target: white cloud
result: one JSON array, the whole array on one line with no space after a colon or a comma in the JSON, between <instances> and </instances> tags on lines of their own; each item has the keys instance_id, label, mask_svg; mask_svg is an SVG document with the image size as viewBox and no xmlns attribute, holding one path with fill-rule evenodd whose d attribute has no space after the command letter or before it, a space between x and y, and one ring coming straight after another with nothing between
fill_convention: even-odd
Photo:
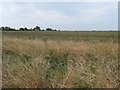
<instances>
[{"instance_id":1,"label":"white cloud","mask_svg":"<svg viewBox=\"0 0 120 90\"><path fill-rule=\"evenodd\" d=\"M80 10L78 14L79 18L79 21L87 23L96 23L98 21L103 20L103 19L108 17L108 15L110 12L111 11L115 10L116 7L117 9L117 4L113 3L115 4L108 4L104 5L106 4L102 5L101 4L99 5L97 4L90 7L87 7L83 9L81 11Z\"/></svg>"},{"instance_id":2,"label":"white cloud","mask_svg":"<svg viewBox=\"0 0 120 90\"><path fill-rule=\"evenodd\" d=\"M60 11L53 8L57 8L58 7L53 7L50 9L43 9L42 6L36 6L36 4L34 3L18 3L12 2L14 3L6 3L2 4L2 15L4 20L2 24L3 25L7 25L15 27L21 27L25 25L25 26L30 27L34 27L36 25L40 25L42 27L47 27L51 26L56 27L60 25L64 27L62 28L72 28L76 27L76 28L81 25L84 24L83 27L87 24L89 27L89 23L94 23L94 27L96 22L100 22L102 20L106 19L106 17L111 11L115 10L117 4L101 4L93 3L93 5L87 6L88 5L84 4L86 6L82 6L82 9L81 6L76 7L72 7L73 9L71 11L76 9L76 12L69 14L69 12L65 11ZM47 6L48 5L44 6L47 7ZM114 19L114 17L111 18ZM110 19L109 17L108 19ZM49 5L48 6L49 8Z\"/></svg>"},{"instance_id":3,"label":"white cloud","mask_svg":"<svg viewBox=\"0 0 120 90\"><path fill-rule=\"evenodd\" d=\"M34 22L37 21L42 23L46 23L57 24L70 24L74 22L74 19L68 16L63 13L55 11L48 11L50 10L46 11L41 10L33 12L30 16L33 22L34 20Z\"/></svg>"},{"instance_id":4,"label":"white cloud","mask_svg":"<svg viewBox=\"0 0 120 90\"><path fill-rule=\"evenodd\" d=\"M2 13L2 8L0 4L0 26L2 23L2 15L1 17Z\"/></svg>"},{"instance_id":5,"label":"white cloud","mask_svg":"<svg viewBox=\"0 0 120 90\"><path fill-rule=\"evenodd\" d=\"M1 0L0 2L118 2L120 0Z\"/></svg>"},{"instance_id":6,"label":"white cloud","mask_svg":"<svg viewBox=\"0 0 120 90\"><path fill-rule=\"evenodd\" d=\"M61 12L52 10L42 10L39 8L35 8L37 7L33 4L29 4L21 5L14 3L9 4L11 5L4 4L6 5L3 5L2 15L4 19L4 20L3 24L7 24L6 23L13 26L18 25L16 26L23 25L21 26L28 24L35 24L33 25L40 24L70 24L74 22L74 19L69 16L68 16Z\"/></svg>"}]
</instances>

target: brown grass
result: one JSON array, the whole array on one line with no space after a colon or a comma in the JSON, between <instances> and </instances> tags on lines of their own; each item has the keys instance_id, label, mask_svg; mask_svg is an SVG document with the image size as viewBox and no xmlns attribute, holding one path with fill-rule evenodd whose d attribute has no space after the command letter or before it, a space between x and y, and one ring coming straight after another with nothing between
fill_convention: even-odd
<instances>
[{"instance_id":1,"label":"brown grass","mask_svg":"<svg viewBox=\"0 0 120 90\"><path fill-rule=\"evenodd\" d=\"M3 86L6 87L20 87L29 88L42 87L40 88L49 87L62 87L60 88L68 87L66 88L78 87L82 88L83 87L85 88L90 87L99 88L103 87L106 88L110 88L117 87L118 83L117 82L118 76L117 78L117 73L118 49L118 45L117 43L107 42L97 42L91 43L87 42L67 41L60 41L49 40L45 41L39 40L20 39L14 38L3 38ZM55 70L51 68L52 66L50 65L54 65L54 60L58 60L59 62L56 67ZM66 66L63 66L61 70L58 64L61 63L65 63L64 60L66 60L67 64ZM65 67L67 66L67 70L63 67ZM48 78L45 77L48 76Z\"/></svg>"}]
</instances>

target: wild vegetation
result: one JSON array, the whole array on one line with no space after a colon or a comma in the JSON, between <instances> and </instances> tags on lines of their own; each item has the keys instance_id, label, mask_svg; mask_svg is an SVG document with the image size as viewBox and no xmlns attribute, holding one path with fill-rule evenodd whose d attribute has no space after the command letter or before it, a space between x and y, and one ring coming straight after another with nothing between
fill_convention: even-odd
<instances>
[{"instance_id":1,"label":"wild vegetation","mask_svg":"<svg viewBox=\"0 0 120 90\"><path fill-rule=\"evenodd\" d=\"M13 28L7 26L3 27L5 26L1 27L0 26L0 31L57 31L56 29L49 28L43 29L42 29L38 26L37 26L33 28L21 27L19 29ZM59 31L60 31L59 29L58 32Z\"/></svg>"},{"instance_id":2,"label":"wild vegetation","mask_svg":"<svg viewBox=\"0 0 120 90\"><path fill-rule=\"evenodd\" d=\"M118 37L118 33L116 32L67 32L63 31L59 32L52 32L44 31L46 32L41 31L37 32L31 31L24 32L20 31L20 32L15 31L5 32L4 30L3 35L3 44L2 48L3 52L2 54L3 62L3 69L2 67L3 74L2 83L4 88L48 88L102 88L114 88L118 87Z\"/></svg>"}]
</instances>

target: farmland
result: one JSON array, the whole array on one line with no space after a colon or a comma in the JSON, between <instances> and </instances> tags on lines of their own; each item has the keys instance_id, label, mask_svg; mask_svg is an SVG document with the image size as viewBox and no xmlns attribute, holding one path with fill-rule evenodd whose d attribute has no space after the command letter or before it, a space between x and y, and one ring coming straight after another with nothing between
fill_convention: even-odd
<instances>
[{"instance_id":1,"label":"farmland","mask_svg":"<svg viewBox=\"0 0 120 90\"><path fill-rule=\"evenodd\" d=\"M118 33L116 32L88 32L82 31L84 32L76 31L3 31L2 36L3 36L2 41L2 57L3 69L2 67L3 74L2 83L4 88L47 88L45 87L52 88L114 88L118 87Z\"/></svg>"}]
</instances>

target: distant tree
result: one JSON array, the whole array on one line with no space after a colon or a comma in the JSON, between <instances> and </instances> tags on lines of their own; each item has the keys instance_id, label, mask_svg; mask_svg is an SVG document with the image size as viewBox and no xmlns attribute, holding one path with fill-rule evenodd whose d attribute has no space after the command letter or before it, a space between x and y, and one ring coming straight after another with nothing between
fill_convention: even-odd
<instances>
[{"instance_id":1,"label":"distant tree","mask_svg":"<svg viewBox=\"0 0 120 90\"><path fill-rule=\"evenodd\" d=\"M46 31L58 31L56 29L48 28L46 28Z\"/></svg>"},{"instance_id":2,"label":"distant tree","mask_svg":"<svg viewBox=\"0 0 120 90\"><path fill-rule=\"evenodd\" d=\"M19 31L24 31L24 28L19 28Z\"/></svg>"},{"instance_id":3,"label":"distant tree","mask_svg":"<svg viewBox=\"0 0 120 90\"><path fill-rule=\"evenodd\" d=\"M1 27L0 29L3 30L4 30L4 27Z\"/></svg>"},{"instance_id":4,"label":"distant tree","mask_svg":"<svg viewBox=\"0 0 120 90\"><path fill-rule=\"evenodd\" d=\"M36 31L40 31L41 30L39 26L37 26L33 29Z\"/></svg>"},{"instance_id":5,"label":"distant tree","mask_svg":"<svg viewBox=\"0 0 120 90\"><path fill-rule=\"evenodd\" d=\"M24 29L24 31L27 31L28 30L26 26Z\"/></svg>"},{"instance_id":6,"label":"distant tree","mask_svg":"<svg viewBox=\"0 0 120 90\"><path fill-rule=\"evenodd\" d=\"M50 28L46 28L46 31L52 31L52 29Z\"/></svg>"},{"instance_id":7,"label":"distant tree","mask_svg":"<svg viewBox=\"0 0 120 90\"><path fill-rule=\"evenodd\" d=\"M5 26L7 27L1 27L1 30L4 31L15 31L17 29L12 28Z\"/></svg>"},{"instance_id":8,"label":"distant tree","mask_svg":"<svg viewBox=\"0 0 120 90\"><path fill-rule=\"evenodd\" d=\"M9 29L11 28L6 26L5 29Z\"/></svg>"},{"instance_id":9,"label":"distant tree","mask_svg":"<svg viewBox=\"0 0 120 90\"><path fill-rule=\"evenodd\" d=\"M4 27L4 29L2 30L6 31L10 31L10 27L6 27L8 26Z\"/></svg>"},{"instance_id":10,"label":"distant tree","mask_svg":"<svg viewBox=\"0 0 120 90\"><path fill-rule=\"evenodd\" d=\"M22 28L21 26L19 29L17 29L9 27L5 26L7 27L2 26L4 27L0 27L0 30L7 31L46 31L44 30L49 31L61 31L59 30L58 30L50 28L42 29L38 26L34 27L36 28L32 28L28 29L27 27Z\"/></svg>"}]
</instances>

